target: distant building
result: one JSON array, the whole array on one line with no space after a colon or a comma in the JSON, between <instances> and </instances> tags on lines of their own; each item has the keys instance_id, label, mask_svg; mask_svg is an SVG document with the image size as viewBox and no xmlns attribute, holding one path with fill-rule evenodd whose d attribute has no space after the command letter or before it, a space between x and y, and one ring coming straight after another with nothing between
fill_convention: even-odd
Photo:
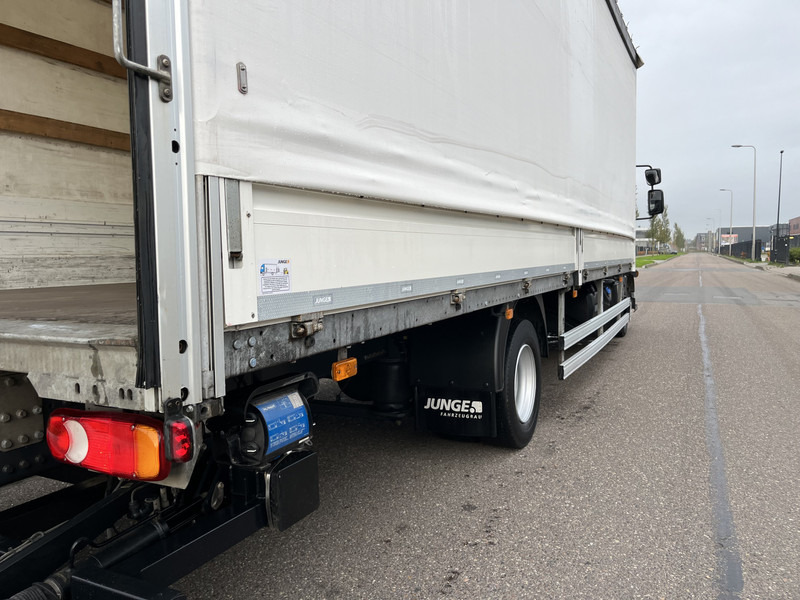
<instances>
[{"instance_id":1,"label":"distant building","mask_svg":"<svg viewBox=\"0 0 800 600\"><path fill-rule=\"evenodd\" d=\"M736 236L736 241L740 243L743 242L752 242L752 226L733 226L731 230L732 235ZM756 239L761 240L765 244L769 244L775 225L770 226L756 226ZM729 227L721 227L716 230L717 239L721 239L719 236L723 234L727 235L729 231Z\"/></svg>"},{"instance_id":2,"label":"distant building","mask_svg":"<svg viewBox=\"0 0 800 600\"><path fill-rule=\"evenodd\" d=\"M800 235L800 217L796 217L788 221L789 228L788 235Z\"/></svg>"},{"instance_id":3,"label":"distant building","mask_svg":"<svg viewBox=\"0 0 800 600\"><path fill-rule=\"evenodd\" d=\"M789 223L781 223L777 226L778 228L777 236L781 237L789 234L790 227ZM776 225L772 225L770 228L770 237L775 236L776 232Z\"/></svg>"},{"instance_id":4,"label":"distant building","mask_svg":"<svg viewBox=\"0 0 800 600\"><path fill-rule=\"evenodd\" d=\"M707 243L708 233L698 233L694 239L694 248L698 251L707 251Z\"/></svg>"},{"instance_id":5,"label":"distant building","mask_svg":"<svg viewBox=\"0 0 800 600\"><path fill-rule=\"evenodd\" d=\"M644 254L651 251L654 246L654 242L648 235L650 230L648 229L636 228L635 233L635 238L636 253L637 255Z\"/></svg>"}]
</instances>

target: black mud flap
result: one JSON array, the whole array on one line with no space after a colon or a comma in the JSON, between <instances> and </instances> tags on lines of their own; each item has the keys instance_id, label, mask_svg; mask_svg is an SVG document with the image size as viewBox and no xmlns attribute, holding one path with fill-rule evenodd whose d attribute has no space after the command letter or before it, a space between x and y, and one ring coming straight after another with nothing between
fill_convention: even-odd
<instances>
[{"instance_id":1,"label":"black mud flap","mask_svg":"<svg viewBox=\"0 0 800 600\"><path fill-rule=\"evenodd\" d=\"M411 355L411 379L414 383L415 415L418 430L457 436L490 438L497 435L496 404L498 395L503 388L504 353L510 324L502 310L489 309L469 314L415 330L409 337L408 343Z\"/></svg>"},{"instance_id":2,"label":"black mud flap","mask_svg":"<svg viewBox=\"0 0 800 600\"><path fill-rule=\"evenodd\" d=\"M318 458L316 452L304 451L289 454L278 462L274 468L265 475L266 479L268 518L269 526L282 532L319 508Z\"/></svg>"},{"instance_id":3,"label":"black mud flap","mask_svg":"<svg viewBox=\"0 0 800 600\"><path fill-rule=\"evenodd\" d=\"M419 385L415 388L416 425L419 431L429 431L441 434L469 437L497 437L496 413L496 394L492 392L485 392L470 390L460 390L453 388L432 388Z\"/></svg>"}]
</instances>

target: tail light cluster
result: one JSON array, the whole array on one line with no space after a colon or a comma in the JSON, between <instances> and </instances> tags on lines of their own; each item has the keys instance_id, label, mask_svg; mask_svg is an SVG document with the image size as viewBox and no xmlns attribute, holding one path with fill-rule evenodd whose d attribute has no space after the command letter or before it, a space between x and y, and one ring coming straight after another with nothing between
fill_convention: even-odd
<instances>
[{"instance_id":1,"label":"tail light cluster","mask_svg":"<svg viewBox=\"0 0 800 600\"><path fill-rule=\"evenodd\" d=\"M157 419L131 414L60 409L53 412L49 419L46 438L52 455L57 460L126 479L157 481L166 478L170 471L171 463L167 456L168 449L171 461L186 462L191 458L193 441L191 422L187 423L182 420L168 424L167 429L169 440L165 440L163 423Z\"/></svg>"}]
</instances>

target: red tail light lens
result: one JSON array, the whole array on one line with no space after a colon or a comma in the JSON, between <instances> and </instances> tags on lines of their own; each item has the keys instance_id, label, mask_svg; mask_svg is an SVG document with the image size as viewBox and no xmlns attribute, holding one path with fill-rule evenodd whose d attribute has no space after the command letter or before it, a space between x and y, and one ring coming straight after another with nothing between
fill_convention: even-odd
<instances>
[{"instance_id":1,"label":"red tail light lens","mask_svg":"<svg viewBox=\"0 0 800 600\"><path fill-rule=\"evenodd\" d=\"M69 409L60 409L53 412L48 423L46 439L52 455L60 461L123 478L154 481L164 479L170 472L170 462L165 458L162 422L146 417L121 413L88 412Z\"/></svg>"},{"instance_id":2,"label":"red tail light lens","mask_svg":"<svg viewBox=\"0 0 800 600\"><path fill-rule=\"evenodd\" d=\"M70 446L70 437L62 419L51 419L48 425L47 436L47 442L54 457L59 460L64 460L65 456L69 450Z\"/></svg>"},{"instance_id":3,"label":"red tail light lens","mask_svg":"<svg viewBox=\"0 0 800 600\"><path fill-rule=\"evenodd\" d=\"M170 421L167 426L168 434L168 442L169 458L173 461L181 463L187 462L192 459L193 449L193 432L191 420L184 418L178 420Z\"/></svg>"}]
</instances>

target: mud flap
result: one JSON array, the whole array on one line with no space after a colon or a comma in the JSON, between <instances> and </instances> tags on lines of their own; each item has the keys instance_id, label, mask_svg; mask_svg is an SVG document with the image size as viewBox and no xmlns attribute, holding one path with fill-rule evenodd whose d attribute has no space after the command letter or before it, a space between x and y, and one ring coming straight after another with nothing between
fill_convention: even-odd
<instances>
[{"instance_id":1,"label":"mud flap","mask_svg":"<svg viewBox=\"0 0 800 600\"><path fill-rule=\"evenodd\" d=\"M496 412L496 393L449 388L432 388L419 385L415 387L415 409L417 430L429 431L447 435L471 437L497 437Z\"/></svg>"},{"instance_id":2,"label":"mud flap","mask_svg":"<svg viewBox=\"0 0 800 600\"><path fill-rule=\"evenodd\" d=\"M505 311L490 309L451 319L415 331L409 338L411 379L414 383L415 416L418 430L458 436L493 437L497 436L496 410L497 394L502 392L505 345L509 329L509 321L503 317Z\"/></svg>"},{"instance_id":3,"label":"mud flap","mask_svg":"<svg viewBox=\"0 0 800 600\"><path fill-rule=\"evenodd\" d=\"M309 451L293 452L280 460L275 466L265 474L266 492L267 490L266 506L269 526L280 531L284 531L316 510L319 506L319 488L318 461L316 453Z\"/></svg>"}]
</instances>

